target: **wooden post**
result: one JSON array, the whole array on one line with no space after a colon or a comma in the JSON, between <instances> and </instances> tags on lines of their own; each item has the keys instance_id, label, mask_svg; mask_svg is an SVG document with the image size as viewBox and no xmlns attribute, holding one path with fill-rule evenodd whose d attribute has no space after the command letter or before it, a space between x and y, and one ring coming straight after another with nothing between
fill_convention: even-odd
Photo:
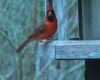
<instances>
[{"instance_id":1,"label":"wooden post","mask_svg":"<svg viewBox=\"0 0 100 80\"><path fill-rule=\"evenodd\" d=\"M83 14L83 21L84 25L83 23L84 28L83 26L84 32L84 39L95 40L93 39L99 40L94 42L96 42L95 45L96 43L99 44L100 40L100 31L99 33L100 26L99 28L100 24L99 25L100 17L99 15L100 13L99 6L100 0L94 0L96 1L92 0L82 0L82 4ZM93 55L96 56L95 59L91 58L85 61L85 79L88 80L99 80L100 78L99 74L100 76L100 52L97 51L99 50L97 50L93 51L96 53L98 52L99 53L97 54ZM99 46L96 46L98 47L93 49L95 49L100 48L100 44Z\"/></svg>"},{"instance_id":2,"label":"wooden post","mask_svg":"<svg viewBox=\"0 0 100 80\"><path fill-rule=\"evenodd\" d=\"M55 9L57 9L56 12L57 17L58 21L58 40L68 40L67 27L68 29L68 0L65 1L61 0L63 1L59 0L55 0L55 4L57 8ZM65 2L67 3L63 5L62 5L64 1ZM64 14L65 9L66 11ZM64 18L65 16L65 20ZM56 5L56 3L57 3L57 4Z\"/></svg>"}]
</instances>

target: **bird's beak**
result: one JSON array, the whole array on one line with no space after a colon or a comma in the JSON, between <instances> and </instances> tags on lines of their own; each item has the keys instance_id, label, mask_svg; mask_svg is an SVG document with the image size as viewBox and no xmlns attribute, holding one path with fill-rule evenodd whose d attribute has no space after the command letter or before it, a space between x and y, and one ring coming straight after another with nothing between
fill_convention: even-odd
<instances>
[{"instance_id":1,"label":"bird's beak","mask_svg":"<svg viewBox=\"0 0 100 80\"><path fill-rule=\"evenodd\" d=\"M48 14L49 16L53 16L52 12L50 10Z\"/></svg>"}]
</instances>

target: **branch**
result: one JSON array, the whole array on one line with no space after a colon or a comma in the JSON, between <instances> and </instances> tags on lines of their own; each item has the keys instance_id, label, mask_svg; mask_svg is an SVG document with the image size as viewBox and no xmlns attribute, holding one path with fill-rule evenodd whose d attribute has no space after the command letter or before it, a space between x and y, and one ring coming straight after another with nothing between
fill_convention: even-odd
<instances>
[{"instance_id":1,"label":"branch","mask_svg":"<svg viewBox=\"0 0 100 80\"><path fill-rule=\"evenodd\" d=\"M40 76L45 70L47 68L48 68L53 60L54 59L52 59L47 62L47 63L42 69L36 76L36 78Z\"/></svg>"},{"instance_id":2,"label":"branch","mask_svg":"<svg viewBox=\"0 0 100 80\"><path fill-rule=\"evenodd\" d=\"M6 39L7 39L10 45L15 49L16 49L16 47L10 39L4 32L0 30L0 34Z\"/></svg>"},{"instance_id":3,"label":"branch","mask_svg":"<svg viewBox=\"0 0 100 80\"><path fill-rule=\"evenodd\" d=\"M12 76L15 70L15 68L14 70L11 66L6 72L7 72L5 78L6 79L7 79Z\"/></svg>"},{"instance_id":4,"label":"branch","mask_svg":"<svg viewBox=\"0 0 100 80\"><path fill-rule=\"evenodd\" d=\"M78 69L84 66L84 62L81 62L77 64L73 67L72 67L66 71L66 72L61 75L60 76L58 79L59 80L63 80L64 77L69 74L76 71L76 70L80 70Z\"/></svg>"}]
</instances>

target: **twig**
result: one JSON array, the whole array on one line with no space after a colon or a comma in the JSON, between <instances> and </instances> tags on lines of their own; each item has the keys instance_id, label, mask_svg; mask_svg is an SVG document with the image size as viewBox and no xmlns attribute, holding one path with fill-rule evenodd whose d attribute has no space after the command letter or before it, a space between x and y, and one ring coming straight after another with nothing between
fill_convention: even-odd
<instances>
[{"instance_id":1,"label":"twig","mask_svg":"<svg viewBox=\"0 0 100 80\"><path fill-rule=\"evenodd\" d=\"M63 80L64 77L68 74L73 72L82 67L83 67L84 63L85 62L80 62L80 63L76 65L73 67L72 67L66 71L66 72L61 75L60 76L58 79L59 80Z\"/></svg>"},{"instance_id":2,"label":"twig","mask_svg":"<svg viewBox=\"0 0 100 80\"><path fill-rule=\"evenodd\" d=\"M20 76L19 80L23 80L23 60L21 56L21 55L20 53L19 62L19 66L20 72Z\"/></svg>"},{"instance_id":3,"label":"twig","mask_svg":"<svg viewBox=\"0 0 100 80\"><path fill-rule=\"evenodd\" d=\"M37 77L39 77L45 70L49 65L50 67L50 65L53 60L54 59L50 60L47 62L47 63L42 69L36 76Z\"/></svg>"},{"instance_id":4,"label":"twig","mask_svg":"<svg viewBox=\"0 0 100 80\"><path fill-rule=\"evenodd\" d=\"M16 49L16 47L10 39L4 32L0 30L0 34L6 39L7 39L10 45L15 49Z\"/></svg>"},{"instance_id":5,"label":"twig","mask_svg":"<svg viewBox=\"0 0 100 80\"><path fill-rule=\"evenodd\" d=\"M13 70L11 66L7 71L8 71L8 72L5 77L5 79L7 79L14 73L15 69L13 67Z\"/></svg>"}]
</instances>

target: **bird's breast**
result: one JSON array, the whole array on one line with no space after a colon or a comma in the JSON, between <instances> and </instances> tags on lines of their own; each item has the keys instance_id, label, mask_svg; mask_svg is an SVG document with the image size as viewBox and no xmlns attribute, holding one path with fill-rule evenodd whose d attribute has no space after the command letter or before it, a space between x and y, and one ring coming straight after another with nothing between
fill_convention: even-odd
<instances>
[{"instance_id":1,"label":"bird's breast","mask_svg":"<svg viewBox=\"0 0 100 80\"><path fill-rule=\"evenodd\" d=\"M47 33L51 35L52 35L56 32L57 28L57 22L56 21L52 22L48 22L47 20L46 24L47 28Z\"/></svg>"}]
</instances>

